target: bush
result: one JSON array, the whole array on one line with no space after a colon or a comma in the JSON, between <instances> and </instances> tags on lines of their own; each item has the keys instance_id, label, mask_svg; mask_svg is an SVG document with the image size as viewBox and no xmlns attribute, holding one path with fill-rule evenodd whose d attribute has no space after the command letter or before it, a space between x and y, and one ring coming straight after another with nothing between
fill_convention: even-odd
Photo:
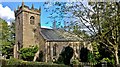
<instances>
[{"instance_id":1,"label":"bush","mask_svg":"<svg viewBox=\"0 0 120 67\"><path fill-rule=\"evenodd\" d=\"M60 53L58 60L57 58L57 61L53 62L59 64L64 64L63 59L64 59L61 55Z\"/></svg>"},{"instance_id":2,"label":"bush","mask_svg":"<svg viewBox=\"0 0 120 67\"><path fill-rule=\"evenodd\" d=\"M36 46L31 46L33 47L25 48L20 49L19 53L20 51L20 55L21 59L25 60L26 61L32 61L34 58L35 54L38 50L38 47Z\"/></svg>"},{"instance_id":3,"label":"bush","mask_svg":"<svg viewBox=\"0 0 120 67\"><path fill-rule=\"evenodd\" d=\"M88 60L88 54L89 50L86 48L82 47L80 51L80 56L81 62L87 62Z\"/></svg>"},{"instance_id":4,"label":"bush","mask_svg":"<svg viewBox=\"0 0 120 67\"><path fill-rule=\"evenodd\" d=\"M105 61L106 63L107 61L107 66L109 67L112 66L110 67L115 67L115 65L114 61L115 63L114 59L104 58L101 60L101 63Z\"/></svg>"},{"instance_id":5,"label":"bush","mask_svg":"<svg viewBox=\"0 0 120 67\"><path fill-rule=\"evenodd\" d=\"M68 46L64 48L63 49L63 50L59 56L59 57L56 62L56 63L60 64L64 63L66 65L70 65L70 60L73 56L73 48L69 46Z\"/></svg>"},{"instance_id":6,"label":"bush","mask_svg":"<svg viewBox=\"0 0 120 67\"><path fill-rule=\"evenodd\" d=\"M74 59L73 61L72 59L72 64L79 64L80 63L78 59Z\"/></svg>"},{"instance_id":7,"label":"bush","mask_svg":"<svg viewBox=\"0 0 120 67\"><path fill-rule=\"evenodd\" d=\"M1 62L2 60L2 67L69 67L63 64L54 64L42 62L34 62L26 61L15 59L14 58L9 60L3 60L5 59L0 60Z\"/></svg>"}]
</instances>

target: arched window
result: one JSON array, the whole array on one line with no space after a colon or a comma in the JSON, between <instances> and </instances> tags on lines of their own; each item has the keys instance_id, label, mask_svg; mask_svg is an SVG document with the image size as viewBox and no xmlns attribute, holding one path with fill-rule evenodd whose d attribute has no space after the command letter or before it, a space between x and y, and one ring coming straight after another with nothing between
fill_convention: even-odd
<instances>
[{"instance_id":1,"label":"arched window","mask_svg":"<svg viewBox=\"0 0 120 67\"><path fill-rule=\"evenodd\" d=\"M32 15L30 18L30 24L34 25L34 21L35 19Z\"/></svg>"},{"instance_id":2,"label":"arched window","mask_svg":"<svg viewBox=\"0 0 120 67\"><path fill-rule=\"evenodd\" d=\"M53 56L56 56L57 55L56 48L57 50L57 45L56 43L53 47Z\"/></svg>"}]
</instances>

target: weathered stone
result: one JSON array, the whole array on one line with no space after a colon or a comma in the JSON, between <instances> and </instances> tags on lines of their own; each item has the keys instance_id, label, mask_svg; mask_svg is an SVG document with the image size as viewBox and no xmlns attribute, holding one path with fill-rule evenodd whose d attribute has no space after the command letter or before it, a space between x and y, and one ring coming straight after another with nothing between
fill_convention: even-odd
<instances>
[{"instance_id":1,"label":"weathered stone","mask_svg":"<svg viewBox=\"0 0 120 67\"><path fill-rule=\"evenodd\" d=\"M77 39L81 39L79 38L75 35L71 34L67 32L66 34L66 32L60 36L64 35L66 35L62 37L64 38L61 37L57 38L55 36L56 40L55 39L51 39L47 40L43 35L45 35L41 33L42 28L40 26L40 11L41 13L40 9L37 9L37 10L33 8L30 9L29 7L23 4L21 4L23 5L16 10L15 11L15 21L16 21L15 23L16 35L14 49L14 56L15 58L19 58L19 53L17 52L21 49L19 48L24 48L32 46L38 45L39 49L39 51L42 51L43 53L43 61L49 62L47 61L51 61L55 60L54 61L58 58L60 53L61 53L62 49L70 44L72 45L70 45L73 49L74 47L74 55L73 60L75 57L79 58L80 52L79 53L80 49L80 41L76 40ZM56 43L56 47L55 47L56 49L53 48L53 47ZM54 57L53 55L55 51L56 53L56 54ZM36 56L34 61L36 60L37 54ZM56 31L54 30L52 30L52 32ZM56 36L58 36L57 33ZM48 30L50 31L49 28ZM69 40L64 40L67 39ZM54 33L55 34L57 32ZM45 32L45 29L44 30ZM61 38L63 39L60 39ZM70 40L71 39L73 40Z\"/></svg>"}]
</instances>

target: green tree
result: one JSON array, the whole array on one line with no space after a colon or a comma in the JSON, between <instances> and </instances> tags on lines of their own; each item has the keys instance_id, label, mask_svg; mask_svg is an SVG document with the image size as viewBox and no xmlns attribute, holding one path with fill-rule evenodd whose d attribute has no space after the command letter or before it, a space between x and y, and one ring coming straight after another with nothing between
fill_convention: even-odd
<instances>
[{"instance_id":1,"label":"green tree","mask_svg":"<svg viewBox=\"0 0 120 67\"><path fill-rule=\"evenodd\" d=\"M119 41L119 34L120 36L119 30L120 32L119 27L120 25L119 20L120 19L119 16L118 12L119 14L119 9L118 2L112 3L114 2L110 2L100 3L99 2L97 3L92 4L94 12L96 13L92 14L91 19L92 21L90 22L96 26L95 29L97 29L97 31L96 35L94 39L96 39L95 42L96 40L99 44L104 46L104 49L108 50L114 57L116 65L117 64L119 64L118 53L119 46L118 45L120 44Z\"/></svg>"},{"instance_id":2,"label":"green tree","mask_svg":"<svg viewBox=\"0 0 120 67\"><path fill-rule=\"evenodd\" d=\"M80 19L78 18L82 16L83 15L84 16L86 15L84 15L86 11L85 10L81 2L56 2L58 1L54 2L48 2L50 1L46 2L45 3L44 5L46 12L50 12L49 13L48 19L49 18L52 20L48 22L55 22L56 23L56 27L59 29L63 29L63 30L71 32L76 34L80 37L84 39L88 37L89 37L89 36L84 29L81 29L85 27L84 24L81 23L82 20L78 20ZM50 4L53 6L51 7L46 7L46 5L48 5ZM81 16L77 17L79 16L77 15L82 15ZM53 8L55 9L52 9ZM76 13L77 11L77 14Z\"/></svg>"},{"instance_id":3,"label":"green tree","mask_svg":"<svg viewBox=\"0 0 120 67\"><path fill-rule=\"evenodd\" d=\"M13 48L14 38L12 38L13 34L12 36L13 33L11 33L11 29L15 27L10 27L14 25L9 26L11 25L8 25L6 21L0 18L0 24L1 28L0 32L1 36L0 38L1 42L0 40L2 48L2 55L6 55L7 57L5 58L10 58L10 56L13 56ZM14 33L14 30L13 31Z\"/></svg>"},{"instance_id":4,"label":"green tree","mask_svg":"<svg viewBox=\"0 0 120 67\"><path fill-rule=\"evenodd\" d=\"M100 55L99 50L99 44L95 42L92 42L93 52L91 53L92 55L90 59L92 59L93 64L94 63L96 63L100 62L101 53Z\"/></svg>"},{"instance_id":5,"label":"green tree","mask_svg":"<svg viewBox=\"0 0 120 67\"><path fill-rule=\"evenodd\" d=\"M70 29L74 30L75 33L77 29L73 26L77 26L78 25L80 29L81 31L81 29L85 31L85 33L89 34L90 36L89 38L87 37L87 41L88 39L92 42L94 41L99 44L105 47L102 47L109 52L114 56L115 62L117 64L119 64L118 49L120 49L119 47L120 41L120 22L119 24L120 20L120 6L118 2L89 2L89 4L86 3L87 6L86 6L81 2L76 2L64 3L56 2L52 4L59 6L58 7L62 8L63 9L58 12L62 13L62 16L58 14L60 17L60 18L64 18L64 21L67 22L65 26L66 28L66 26ZM51 14L52 16L55 12L54 11L58 9L57 7L57 9L53 9L53 13ZM55 18L59 18L59 17L56 16ZM86 38L83 37L83 39L86 39ZM53 16L49 17L52 18L52 17ZM88 30L85 30L86 29Z\"/></svg>"},{"instance_id":6,"label":"green tree","mask_svg":"<svg viewBox=\"0 0 120 67\"><path fill-rule=\"evenodd\" d=\"M86 48L82 47L80 52L80 56L81 62L87 62L88 60L88 56L89 50Z\"/></svg>"},{"instance_id":7,"label":"green tree","mask_svg":"<svg viewBox=\"0 0 120 67\"><path fill-rule=\"evenodd\" d=\"M66 65L70 65L70 61L73 56L73 48L69 46L68 46L64 48L63 49L60 55L59 56L58 61L57 59L56 63L64 63Z\"/></svg>"}]
</instances>

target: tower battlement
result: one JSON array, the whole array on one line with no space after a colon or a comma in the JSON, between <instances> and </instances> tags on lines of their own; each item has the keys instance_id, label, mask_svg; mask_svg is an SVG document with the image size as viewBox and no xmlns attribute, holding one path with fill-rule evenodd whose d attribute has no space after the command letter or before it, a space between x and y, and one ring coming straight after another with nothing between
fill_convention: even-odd
<instances>
[{"instance_id":1,"label":"tower battlement","mask_svg":"<svg viewBox=\"0 0 120 67\"><path fill-rule=\"evenodd\" d=\"M34 7L33 3L31 8L29 8L29 6L24 5L24 2L22 2L22 4L19 8L19 5L16 11L16 9L14 10L15 14L16 17L18 15L23 11L29 12L35 14L40 14L41 10L41 8L38 9L34 8Z\"/></svg>"},{"instance_id":2,"label":"tower battlement","mask_svg":"<svg viewBox=\"0 0 120 67\"><path fill-rule=\"evenodd\" d=\"M16 52L20 50L19 49L27 47L34 45L35 47L35 45L39 45L38 36L38 35L40 31L39 32L40 28L40 11L42 10L34 8L34 6L33 4L31 8L29 8L29 6L24 5L24 3L23 1L21 6L16 9L18 10L14 10L15 16L15 27L16 29L15 33L16 35L15 40L14 55L15 58L19 58L19 53Z\"/></svg>"}]
</instances>

